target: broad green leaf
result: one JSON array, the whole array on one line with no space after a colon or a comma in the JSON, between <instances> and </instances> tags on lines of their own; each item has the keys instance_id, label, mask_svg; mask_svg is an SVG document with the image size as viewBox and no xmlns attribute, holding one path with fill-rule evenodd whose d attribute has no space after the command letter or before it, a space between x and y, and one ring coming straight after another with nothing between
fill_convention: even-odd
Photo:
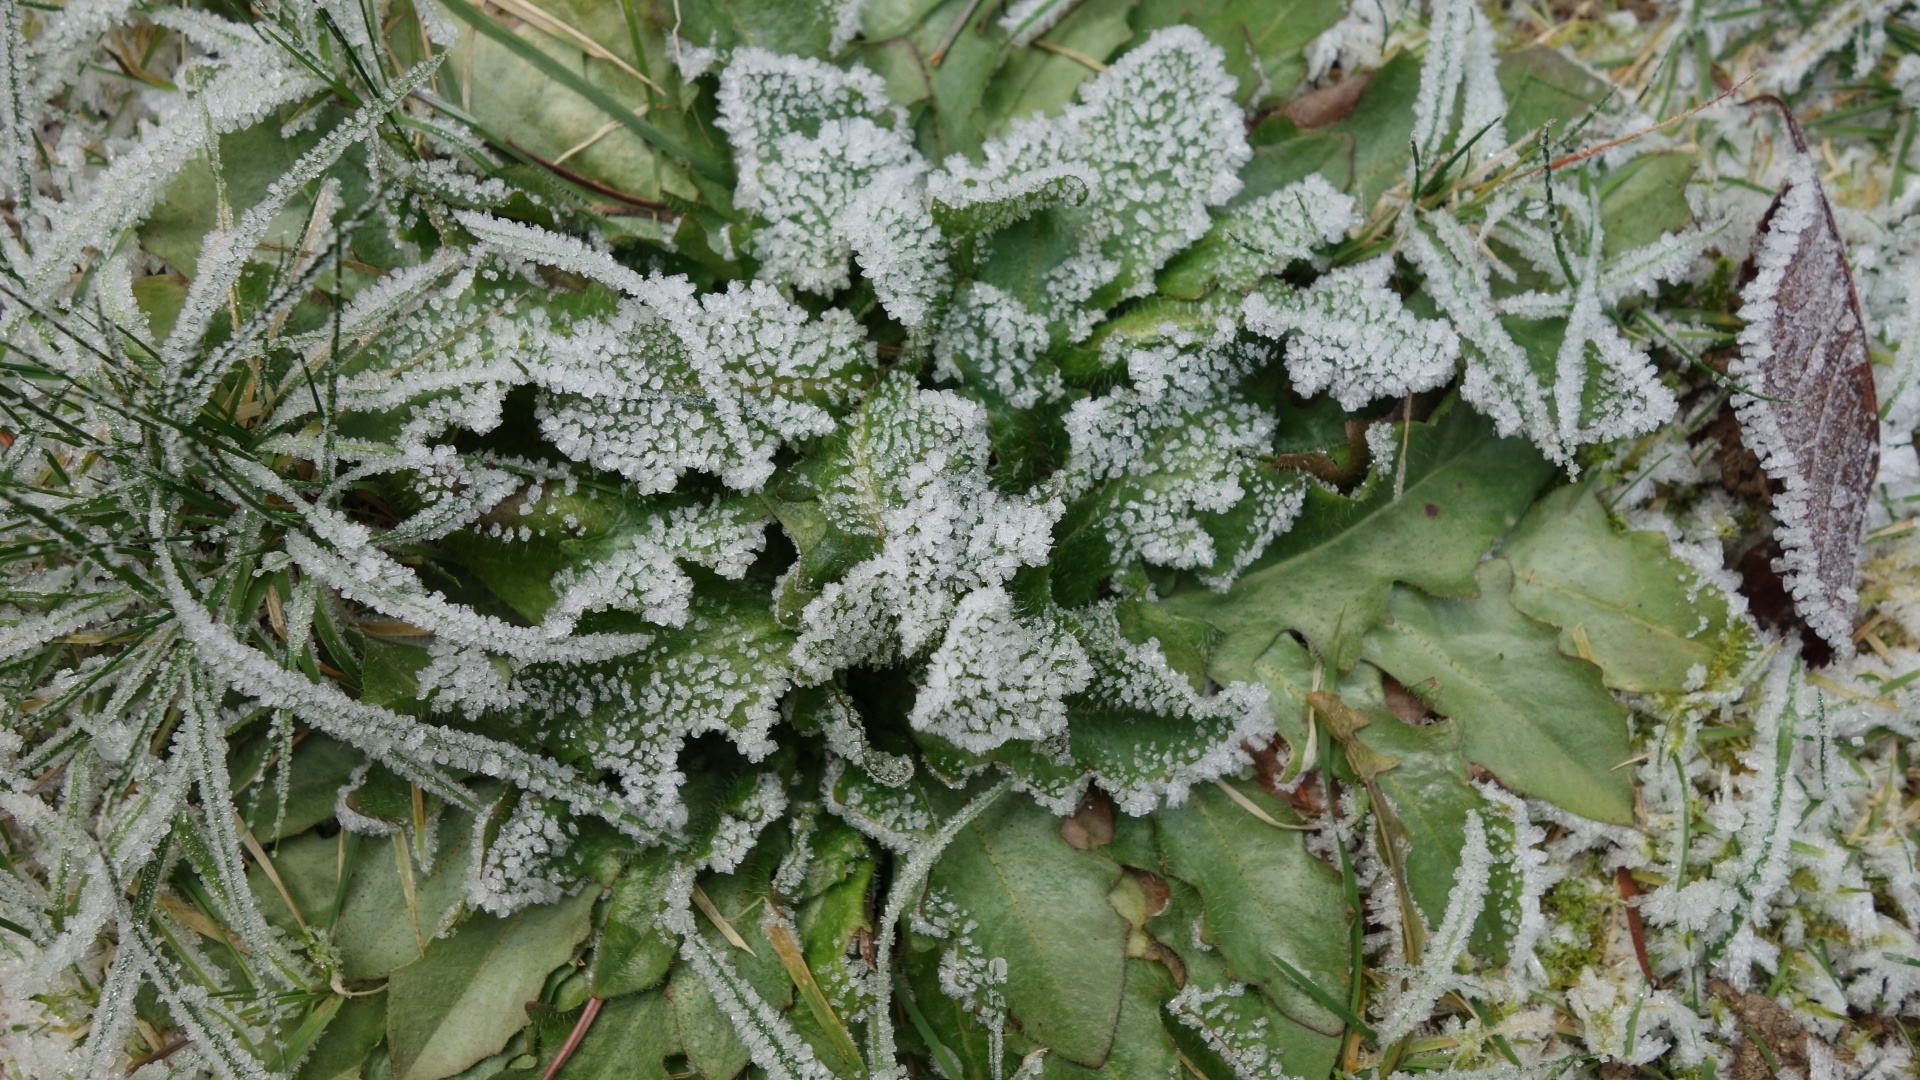
<instances>
[{"instance_id":1,"label":"broad green leaf","mask_svg":"<svg viewBox=\"0 0 1920 1080\"><path fill-rule=\"evenodd\" d=\"M360 753L324 735L311 734L295 746L288 775L284 818L281 814L277 788L279 764L271 765L249 789L242 807L247 826L262 844L298 834L333 816L337 794L355 767L365 760ZM273 829L277 819L281 823L278 833Z\"/></svg>"},{"instance_id":2,"label":"broad green leaf","mask_svg":"<svg viewBox=\"0 0 1920 1080\"><path fill-rule=\"evenodd\" d=\"M348 998L295 1075L296 1080L357 1080L370 1053L386 1034L386 1000L382 992Z\"/></svg>"},{"instance_id":3,"label":"broad green leaf","mask_svg":"<svg viewBox=\"0 0 1920 1080\"><path fill-rule=\"evenodd\" d=\"M1693 222L1693 214L1685 192L1698 163L1693 153L1676 150L1641 155L1606 177L1602 185L1601 220L1603 231L1603 256L1609 257L1655 242L1665 233L1677 232Z\"/></svg>"},{"instance_id":4,"label":"broad green leaf","mask_svg":"<svg viewBox=\"0 0 1920 1080\"><path fill-rule=\"evenodd\" d=\"M1254 159L1242 173L1248 185L1235 206L1261 197L1317 172L1354 197L1362 217L1369 216L1384 192L1406 181L1411 154L1409 148L1421 68L1419 58L1410 50L1403 50L1374 73L1352 112L1338 122L1304 131L1281 115L1267 121L1250 136L1256 144Z\"/></svg>"},{"instance_id":5,"label":"broad green leaf","mask_svg":"<svg viewBox=\"0 0 1920 1080\"><path fill-rule=\"evenodd\" d=\"M1671 554L1667 537L1652 531L1629 531L1611 521L1606 510L1588 488L1571 486L1555 490L1533 507L1499 552L1514 568L1513 606L1525 614L1560 627L1559 650L1569 655L1590 655L1610 688L1633 692L1679 693L1721 673L1744 652L1745 639L1718 588Z\"/></svg>"},{"instance_id":6,"label":"broad green leaf","mask_svg":"<svg viewBox=\"0 0 1920 1080\"><path fill-rule=\"evenodd\" d=\"M1288 1017L1316 1031L1337 1035L1343 1023L1297 988L1271 957L1276 951L1325 990L1344 998L1347 982L1347 913L1338 874L1307 851L1299 833L1268 825L1216 786L1195 786L1186 806L1160 810L1152 818L1166 873L1197 889L1205 918L1204 939L1219 949L1236 979L1256 984ZM1290 816L1281 803L1243 782L1234 789L1276 820Z\"/></svg>"},{"instance_id":7,"label":"broad green leaf","mask_svg":"<svg viewBox=\"0 0 1920 1080\"><path fill-rule=\"evenodd\" d=\"M590 930L589 913L597 894L591 888L551 906L531 906L505 918L477 914L448 937L434 941L423 958L393 971L388 988L388 1032L395 1080L442 1080L499 1051L512 1035L527 1024L525 1002L537 999L550 971L567 962Z\"/></svg>"},{"instance_id":8,"label":"broad green leaf","mask_svg":"<svg viewBox=\"0 0 1920 1080\"><path fill-rule=\"evenodd\" d=\"M1294 1021L1257 988L1248 986L1236 997L1229 997L1232 1008L1217 1010L1211 1018L1163 1013L1163 1024L1185 1056L1208 1078L1237 1077L1234 1061L1250 1066L1264 1049L1269 1066L1277 1056L1280 1068L1265 1073L1253 1068L1249 1075L1283 1075L1319 1080L1330 1075L1338 1056L1342 1040ZM1208 914L1202 897L1186 881L1168 879L1169 897L1166 908L1150 924L1163 944L1178 956L1190 994L1206 995L1216 1002L1236 985L1227 959L1219 948L1203 948L1193 940L1194 926L1205 925ZM1338 981L1320 985L1325 992L1338 993ZM1197 1027L1185 1022L1187 1018L1203 1020Z\"/></svg>"},{"instance_id":9,"label":"broad green leaf","mask_svg":"<svg viewBox=\"0 0 1920 1080\"><path fill-rule=\"evenodd\" d=\"M1468 813L1478 809L1487 827L1490 846L1498 835L1509 846L1512 841L1511 825L1487 808L1485 798L1468 782L1468 768L1459 722L1444 721L1423 725L1407 724L1379 707L1366 710L1376 718L1357 736L1369 747L1398 761L1378 775L1377 782L1411 843L1402 862L1412 896L1431 928L1439 926L1446 913L1448 897L1458 872ZM1496 860L1488 902L1474 928L1471 946L1480 957L1503 963L1519 915L1514 904L1501 902L1514 896L1519 883L1510 862ZM1343 700L1358 706L1355 695L1343 693ZM1363 665L1356 672L1373 670ZM1378 888L1393 888L1383 881Z\"/></svg>"},{"instance_id":10,"label":"broad green leaf","mask_svg":"<svg viewBox=\"0 0 1920 1080\"><path fill-rule=\"evenodd\" d=\"M653 988L666 978L679 943L655 922L664 908L674 856L659 848L643 851L613 888L596 950L586 972L595 997L614 998Z\"/></svg>"},{"instance_id":11,"label":"broad green leaf","mask_svg":"<svg viewBox=\"0 0 1920 1080\"><path fill-rule=\"evenodd\" d=\"M410 906L394 842L387 836L353 837L351 859L345 859L348 879L332 939L340 958L342 976L351 982L381 978L398 967L416 961L464 895L466 873L471 860L470 819L463 814L447 810L433 831L437 846L431 873L412 863L413 898ZM345 833L325 838L309 832L272 846L267 850L282 883L308 926L324 927L338 893L338 870L349 844ZM289 932L297 932L297 924L280 893L257 865L248 876L264 917Z\"/></svg>"},{"instance_id":12,"label":"broad green leaf","mask_svg":"<svg viewBox=\"0 0 1920 1080\"><path fill-rule=\"evenodd\" d=\"M1079 1080L1096 1076L1127 1080L1160 1080L1180 1074L1179 1051L1166 1026L1165 1004L1177 990L1170 972L1160 963L1140 958L1126 961L1125 988L1113 1046L1105 1063L1096 1070L1077 1065L1060 1055L1047 1054L1040 1076L1060 1080Z\"/></svg>"},{"instance_id":13,"label":"broad green leaf","mask_svg":"<svg viewBox=\"0 0 1920 1080\"><path fill-rule=\"evenodd\" d=\"M561 1074L568 1080L670 1080L673 1075L665 1061L683 1052L674 1013L674 1004L662 991L609 998Z\"/></svg>"},{"instance_id":14,"label":"broad green leaf","mask_svg":"<svg viewBox=\"0 0 1920 1080\"><path fill-rule=\"evenodd\" d=\"M1005 960L1006 977L997 989L1022 1032L1066 1060L1094 1069L1104 1065L1112 1048L1123 996L1126 925L1106 899L1121 871L1102 855L1072 850L1060 836L1058 821L1024 796L1004 799L961 832L933 869L928 894L950 903L956 911L948 923L956 933L969 921L976 925L943 948L966 949L964 959Z\"/></svg>"},{"instance_id":15,"label":"broad green leaf","mask_svg":"<svg viewBox=\"0 0 1920 1080\"><path fill-rule=\"evenodd\" d=\"M1346 12L1337 0L1164 0L1143 0L1133 15L1134 31L1143 34L1163 26L1184 23L1196 26L1227 52L1229 68L1240 81L1239 99L1254 109L1265 109L1289 97L1307 70L1302 50Z\"/></svg>"},{"instance_id":16,"label":"broad green leaf","mask_svg":"<svg viewBox=\"0 0 1920 1080\"><path fill-rule=\"evenodd\" d=\"M202 239L217 226L219 187L223 182L230 211L236 215L261 199L273 181L286 172L300 155L312 147L341 114L328 109L318 124L290 138L281 136L279 121L271 121L228 134L219 139L219 178L204 155L194 157L176 176L165 198L137 229L141 245L190 278L196 275ZM296 250L312 208L309 198L296 193L270 228L265 242ZM342 171L364 176L363 168Z\"/></svg>"},{"instance_id":17,"label":"broad green leaf","mask_svg":"<svg viewBox=\"0 0 1920 1080\"><path fill-rule=\"evenodd\" d=\"M1386 620L1389 594L1394 582L1408 582L1435 594L1472 595L1474 567L1495 540L1515 523L1552 467L1525 442L1495 437L1491 423L1454 401L1410 431L1404 493L1395 500L1395 475L1376 475L1351 499L1311 483L1302 515L1225 594L1194 588L1167 597L1162 603L1172 614L1204 620L1223 632L1210 659L1212 674L1222 683L1252 679L1251 664L1288 630L1301 632L1315 652L1343 669L1359 658L1366 631Z\"/></svg>"},{"instance_id":18,"label":"broad green leaf","mask_svg":"<svg viewBox=\"0 0 1920 1080\"><path fill-rule=\"evenodd\" d=\"M722 1012L706 984L684 963L675 970L665 995L671 1000L679 1042L690 1063L702 1076L731 1078L739 1074L750 1062L750 1053L735 1031L726 1014Z\"/></svg>"},{"instance_id":19,"label":"broad green leaf","mask_svg":"<svg viewBox=\"0 0 1920 1080\"><path fill-rule=\"evenodd\" d=\"M1631 757L1626 710L1608 694L1596 665L1560 653L1555 630L1516 611L1510 601L1514 572L1503 560L1486 562L1477 576L1482 595L1472 599L1431 598L1405 586L1394 590L1391 620L1366 638L1365 656L1459 725L1468 760L1492 770L1508 787L1595 820L1627 825L1633 821L1632 775L1616 767Z\"/></svg>"},{"instance_id":20,"label":"broad green leaf","mask_svg":"<svg viewBox=\"0 0 1920 1080\"><path fill-rule=\"evenodd\" d=\"M1554 138L1564 140L1569 125L1606 100L1610 88L1586 69L1546 46L1536 46L1499 57L1498 80L1509 104L1504 125L1510 139L1519 139L1552 121Z\"/></svg>"}]
</instances>

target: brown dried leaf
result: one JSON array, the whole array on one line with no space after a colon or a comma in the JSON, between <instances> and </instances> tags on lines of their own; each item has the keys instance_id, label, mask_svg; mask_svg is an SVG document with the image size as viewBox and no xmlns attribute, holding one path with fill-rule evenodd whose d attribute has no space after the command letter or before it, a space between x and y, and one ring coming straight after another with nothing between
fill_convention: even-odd
<instances>
[{"instance_id":1,"label":"brown dried leaf","mask_svg":"<svg viewBox=\"0 0 1920 1080\"><path fill-rule=\"evenodd\" d=\"M1763 395L1736 394L1733 400L1746 444L1753 449L1774 486L1773 509L1783 554L1778 563L1799 620L1843 656L1849 654L1863 524L1879 458L1877 406L1865 329L1844 246L1800 127L1781 101L1767 98L1782 114L1793 143L1787 182L1762 220L1754 249L1754 277L1743 290L1741 354L1729 368L1734 381Z\"/></svg>"}]
</instances>

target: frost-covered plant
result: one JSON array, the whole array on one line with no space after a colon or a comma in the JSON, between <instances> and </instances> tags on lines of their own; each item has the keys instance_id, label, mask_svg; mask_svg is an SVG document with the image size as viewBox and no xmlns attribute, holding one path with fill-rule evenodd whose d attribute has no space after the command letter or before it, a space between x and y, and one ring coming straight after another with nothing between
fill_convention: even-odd
<instances>
[{"instance_id":1,"label":"frost-covered plant","mask_svg":"<svg viewBox=\"0 0 1920 1080\"><path fill-rule=\"evenodd\" d=\"M1696 372L1684 341L1736 344L1726 267L1754 213L1734 196L1633 188L1685 158L1648 141L1570 152L1633 130L1632 106L1578 107L1578 64L1501 51L1507 15L1455 0L1405 20L1302 8L1293 40L1225 5L1178 25L1152 4L1024 0L988 16L821 2L761 7L400 0L217 7L0 3L0 341L0 844L0 1065L27 1076L766 1076L1327 1075L1408 1068L1542 1076L1603 1059L1695 1069L1740 1039L1750 988L1785 996L1806 1030L1885 1072L1900 1056L1839 1018L1913 1016L1920 889L1899 785L1913 699L1913 551L1866 559L1867 652L1824 675L1746 613L1715 542L1761 527L1761 506L1703 494L1701 431L1729 376ZM1360 103L1400 125L1390 136L1299 111L1306 55L1346 57L1363 31L1388 58ZM1909 348L1888 365L1887 458L1869 525L1898 538L1915 485ZM1775 78L1791 89L1850 34L1867 69L1914 35L1858 2L1826 11ZM1914 319L1907 233L1891 222L1861 275L1878 342ZM1635 874L1648 888L1629 947L1597 928ZM1669 91L1709 40L1652 35ZM1711 167L1750 186L1777 182L1753 153ZM1345 174L1314 146L1356 142ZM1851 611L1824 612L1822 634L1848 636ZM1735 123L1696 121L1724 149Z\"/></svg>"}]
</instances>

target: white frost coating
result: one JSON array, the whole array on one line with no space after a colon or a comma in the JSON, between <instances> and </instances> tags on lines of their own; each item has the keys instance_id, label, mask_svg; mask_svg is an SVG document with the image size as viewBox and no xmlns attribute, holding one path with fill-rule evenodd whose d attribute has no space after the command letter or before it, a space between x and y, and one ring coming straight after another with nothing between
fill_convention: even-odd
<instances>
[{"instance_id":1,"label":"white frost coating","mask_svg":"<svg viewBox=\"0 0 1920 1080\"><path fill-rule=\"evenodd\" d=\"M1846 258L1829 236L1829 212L1812 155L1798 152L1788 158L1787 180L1752 258L1757 273L1742 291L1740 352L1727 369L1733 382L1787 399L1772 402L1737 392L1732 398L1744 440L1777 486L1770 503L1783 553L1777 562L1796 609L1810 627L1842 656L1852 655L1853 611L1859 597L1855 585L1864 548L1855 537L1840 538L1831 522L1860 521L1868 490L1853 490L1831 461L1810 459L1802 442L1816 422L1825 427L1827 416L1798 413L1797 394L1814 395L1824 384L1854 378L1850 371L1834 369L1855 360L1829 336L1847 327L1861 333L1856 313L1849 307L1829 311L1827 297L1779 296L1790 267L1799 268L1809 259ZM1796 358L1791 370L1776 360L1776 340L1800 347L1804 359ZM1797 432L1782 431L1781 414L1795 415Z\"/></svg>"},{"instance_id":2,"label":"white frost coating","mask_svg":"<svg viewBox=\"0 0 1920 1080\"><path fill-rule=\"evenodd\" d=\"M1237 681L1208 696L1197 693L1185 675L1172 668L1156 640L1139 645L1123 636L1112 605L1098 605L1072 613L1094 675L1078 699L1094 714L1110 717L1104 726L1088 731L1094 739L1075 741L1075 756L1123 812L1139 817L1162 804L1184 805L1190 786L1233 774L1252 762L1247 747L1265 746L1275 731L1266 687Z\"/></svg>"},{"instance_id":3,"label":"white frost coating","mask_svg":"<svg viewBox=\"0 0 1920 1080\"><path fill-rule=\"evenodd\" d=\"M1317 173L1223 214L1214 230L1223 238L1209 254L1220 279L1238 285L1250 284L1261 276L1310 256L1315 248L1339 240L1363 221L1352 197L1333 187L1324 177Z\"/></svg>"},{"instance_id":4,"label":"white frost coating","mask_svg":"<svg viewBox=\"0 0 1920 1080\"><path fill-rule=\"evenodd\" d=\"M1076 638L1049 616L1017 613L1011 597L997 585L969 593L958 603L942 644L931 657L909 720L915 729L935 733L965 750L982 754L1010 739L1037 741L1061 734L1067 725L1065 697L1084 688L1094 672Z\"/></svg>"},{"instance_id":5,"label":"white frost coating","mask_svg":"<svg viewBox=\"0 0 1920 1080\"><path fill-rule=\"evenodd\" d=\"M1346 410L1355 410L1380 397L1396 398L1442 385L1452 378L1459 353L1459 339L1445 322L1420 319L1406 310L1398 295L1385 285L1393 266L1391 257L1382 257L1327 273L1303 292L1273 286L1250 294L1241 311L1249 329L1275 339L1286 337L1287 370L1297 393L1307 397L1326 391Z\"/></svg>"},{"instance_id":6,"label":"white frost coating","mask_svg":"<svg viewBox=\"0 0 1920 1080\"><path fill-rule=\"evenodd\" d=\"M1140 558L1157 565L1198 570L1209 586L1223 591L1272 539L1290 527L1305 497L1300 482L1260 460L1269 451L1277 420L1230 389L1265 358L1264 351L1233 342L1233 319L1222 317L1211 335L1174 332L1167 343L1133 350L1126 358L1134 386L1075 403L1065 420L1071 450L1062 479L1071 498L1102 491L1099 524L1117 564Z\"/></svg>"},{"instance_id":7,"label":"white frost coating","mask_svg":"<svg viewBox=\"0 0 1920 1080\"><path fill-rule=\"evenodd\" d=\"M1407 972L1405 982L1390 999L1375 1029L1383 1045L1395 1042L1426 1020L1441 996L1458 985L1461 977L1454 971L1457 960L1467 949L1471 932L1483 909L1491 883L1492 861L1485 828L1478 810L1469 810L1455 883L1449 893L1446 914L1439 929L1430 937L1418 966Z\"/></svg>"},{"instance_id":8,"label":"white frost coating","mask_svg":"<svg viewBox=\"0 0 1920 1080\"><path fill-rule=\"evenodd\" d=\"M1853 41L1863 26L1880 23L1890 12L1904 5L1897 0L1844 0L1844 2L1826 9L1817 23L1793 37L1791 47L1771 62L1757 67L1763 85L1773 92L1790 93L1798 89L1808 73L1827 55Z\"/></svg>"},{"instance_id":9,"label":"white frost coating","mask_svg":"<svg viewBox=\"0 0 1920 1080\"><path fill-rule=\"evenodd\" d=\"M871 369L872 353L855 321L838 308L815 320L764 282L733 283L726 292L659 306L625 303L605 319L575 325L569 333L549 336L544 363L532 367L535 380L549 392L538 410L542 431L564 454L628 477L645 493L669 491L688 468L713 473L734 489L756 492L773 472L773 454L790 441L829 434L835 427L834 410L853 402Z\"/></svg>"},{"instance_id":10,"label":"white frost coating","mask_svg":"<svg viewBox=\"0 0 1920 1080\"><path fill-rule=\"evenodd\" d=\"M71 204L34 204L49 212L50 235L36 240L34 262L25 275L28 294L43 299L67 281L74 264L86 249L112 248L108 238L120 236L144 219L165 193L174 176L205 144L209 133L224 134L258 123L276 108L312 92L319 85L277 47L235 41L219 67L200 61L178 77L184 84L200 83L199 93L121 155ZM156 14L156 22L169 21Z\"/></svg>"},{"instance_id":11,"label":"white frost coating","mask_svg":"<svg viewBox=\"0 0 1920 1080\"><path fill-rule=\"evenodd\" d=\"M1035 39L1047 33L1078 5L1079 0L1015 0L1007 6L997 25L1010 36L1010 42L1015 48L1028 46Z\"/></svg>"},{"instance_id":12,"label":"white frost coating","mask_svg":"<svg viewBox=\"0 0 1920 1080\"><path fill-rule=\"evenodd\" d=\"M848 286L847 258L855 253L889 313L912 329L923 324L946 280L943 241L930 216L925 190L926 162L914 147L904 112L890 103L883 80L861 67L846 72L827 63L747 48L735 52L719 83L719 125L728 134L740 172L735 202L766 220L753 239L762 278L823 294Z\"/></svg>"},{"instance_id":13,"label":"white frost coating","mask_svg":"<svg viewBox=\"0 0 1920 1080\"><path fill-rule=\"evenodd\" d=\"M1190 983L1166 1003L1165 1010L1184 1025L1198 1033L1203 1042L1232 1068L1236 1080L1293 1080L1293 1074L1287 1072L1263 1003L1255 996L1247 996L1245 983L1232 982L1206 990L1196 981Z\"/></svg>"},{"instance_id":14,"label":"white frost coating","mask_svg":"<svg viewBox=\"0 0 1920 1080\"><path fill-rule=\"evenodd\" d=\"M1250 157L1241 110L1232 97L1238 83L1225 72L1222 51L1189 26L1160 29L1079 90L1078 99L1057 117L1017 120L1008 134L983 146L984 162L976 167L957 154L944 163L949 179L935 183L990 184L1039 170L1071 167L1091 175L1090 195L1082 205L1057 211L1060 227L1077 240L1078 252L1047 271L1040 285L1039 313L1073 340L1085 337L1107 305L1152 291L1154 274L1170 256L1204 235L1212 223L1206 207L1223 203L1240 190L1239 169Z\"/></svg>"},{"instance_id":15,"label":"white frost coating","mask_svg":"<svg viewBox=\"0 0 1920 1080\"><path fill-rule=\"evenodd\" d=\"M1043 564L1051 545L1050 528L1063 509L1059 500L1004 496L991 488L985 475L988 456L985 416L980 407L951 393L918 390L909 377L889 377L874 393L841 454L845 468L822 498L822 509L845 529L877 539L881 550L823 588L803 609L801 637L793 649L793 660L807 679L820 682L840 668L913 656L932 646L944 631L959 598L979 588L1003 584L1021 567Z\"/></svg>"},{"instance_id":16,"label":"white frost coating","mask_svg":"<svg viewBox=\"0 0 1920 1080\"><path fill-rule=\"evenodd\" d=\"M1016 409L1029 409L1040 402L1057 400L1067 392L1057 370L1044 362L1050 341L1047 321L1027 310L1018 298L984 282L972 282L953 305L933 345L937 376L960 380L975 379L990 385L994 394Z\"/></svg>"},{"instance_id":17,"label":"white frost coating","mask_svg":"<svg viewBox=\"0 0 1920 1080\"><path fill-rule=\"evenodd\" d=\"M646 517L624 546L604 559L563 570L552 581L558 599L542 622L549 632L570 633L574 622L585 613L610 609L640 612L649 621L676 628L686 624L695 586L679 563L701 565L731 580L742 577L763 546L767 521L740 504L716 500L708 503L669 507Z\"/></svg>"},{"instance_id":18,"label":"white frost coating","mask_svg":"<svg viewBox=\"0 0 1920 1080\"><path fill-rule=\"evenodd\" d=\"M570 846L579 829L558 805L531 796L520 799L484 856L470 867L464 887L470 903L497 916L506 916L527 906L557 902L574 883L579 871L577 858L572 856Z\"/></svg>"}]
</instances>

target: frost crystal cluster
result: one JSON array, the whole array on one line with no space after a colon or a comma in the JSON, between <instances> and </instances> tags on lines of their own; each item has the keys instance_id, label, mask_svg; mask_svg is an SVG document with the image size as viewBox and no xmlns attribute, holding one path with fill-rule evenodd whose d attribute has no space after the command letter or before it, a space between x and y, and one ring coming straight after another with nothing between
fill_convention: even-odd
<instances>
[{"instance_id":1,"label":"frost crystal cluster","mask_svg":"<svg viewBox=\"0 0 1920 1080\"><path fill-rule=\"evenodd\" d=\"M1920 877L1907 790L1920 662L1920 458L1913 452L1920 258L1910 162L1873 156L1863 129L1910 150L1920 37L1892 5L1848 0L1776 17L1721 0L1584 14L1579 36L1470 0L1382 7L1041 0L992 5L390 0L0 4L0 1074L53 1078L1074 1077L1552 1076L1596 1064L1664 1062L1663 1080L1750 1080L1750 1027L1780 1034L1777 1076L1894 1075L1920 997ZM1882 449L1841 486L1776 423L1823 388L1782 392L1773 360L1819 322L1858 346L1851 389ZM1764 135L1712 105L1716 79L1751 73L1820 120L1821 151L1776 160ZM1801 601L1809 637L1728 566ZM1821 245L1825 306L1804 309L1807 237Z\"/></svg>"}]
</instances>

